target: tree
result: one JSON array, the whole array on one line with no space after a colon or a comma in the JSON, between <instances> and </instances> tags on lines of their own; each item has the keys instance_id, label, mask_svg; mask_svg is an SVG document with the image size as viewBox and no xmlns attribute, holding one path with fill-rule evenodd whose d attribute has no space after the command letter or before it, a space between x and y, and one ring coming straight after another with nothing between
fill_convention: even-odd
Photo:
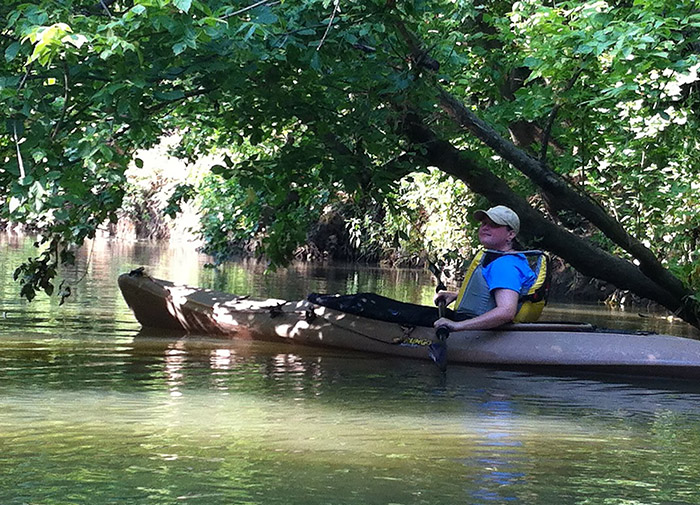
<instances>
[{"instance_id":1,"label":"tree","mask_svg":"<svg viewBox=\"0 0 700 505\"><path fill-rule=\"evenodd\" d=\"M266 252L276 262L284 261L303 237L298 223L313 221L332 200L391 201L399 180L414 170L433 166L463 181L492 203L508 203L522 216L525 241L559 255L579 270L656 301L698 327L700 269L694 251L700 231L697 196L698 59L700 15L693 2L563 2L556 5L540 1L378 1L342 3L338 0L260 1L248 4L197 0L67 1L34 3L6 2L2 5L4 65L0 91L7 130L0 144L7 161L2 172L6 219L30 223L42 230L43 242L52 246L19 269L25 296L49 288L57 262L70 260L66 247L90 237L101 222L113 218L121 203L124 169L137 148L150 146L165 132L177 131L183 136L178 155L192 159L213 149L249 145L258 147L249 159L226 159L212 170L248 189L239 208L254 205L264 218Z\"/></svg>"}]
</instances>

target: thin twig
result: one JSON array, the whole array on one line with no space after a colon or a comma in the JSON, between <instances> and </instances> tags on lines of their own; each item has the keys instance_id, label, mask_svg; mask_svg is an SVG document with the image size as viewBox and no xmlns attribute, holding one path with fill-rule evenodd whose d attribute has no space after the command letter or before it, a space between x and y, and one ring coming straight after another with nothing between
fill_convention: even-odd
<instances>
[{"instance_id":1,"label":"thin twig","mask_svg":"<svg viewBox=\"0 0 700 505\"><path fill-rule=\"evenodd\" d=\"M100 5L105 11L110 18L112 18L113 17L107 5L104 0L100 0Z\"/></svg>"},{"instance_id":2,"label":"thin twig","mask_svg":"<svg viewBox=\"0 0 700 505\"><path fill-rule=\"evenodd\" d=\"M13 119L13 139L15 143L18 161L18 166L21 178L24 178L26 174L25 173L20 147L19 137L17 133L17 119ZM19 92L24 86L30 74L33 61L26 71L24 76L17 87Z\"/></svg>"},{"instance_id":3,"label":"thin twig","mask_svg":"<svg viewBox=\"0 0 700 505\"><path fill-rule=\"evenodd\" d=\"M339 0L334 0L334 7L330 19L323 36L316 49L318 52L323 44L332 26L336 13L339 9Z\"/></svg>"},{"instance_id":4,"label":"thin twig","mask_svg":"<svg viewBox=\"0 0 700 505\"><path fill-rule=\"evenodd\" d=\"M18 91L22 89L24 86L29 76L31 71L31 67L34 63L32 62L25 73L24 77L23 77L18 86Z\"/></svg>"},{"instance_id":5,"label":"thin twig","mask_svg":"<svg viewBox=\"0 0 700 505\"><path fill-rule=\"evenodd\" d=\"M180 102L187 99L199 96L205 95L219 89L217 85L214 87L195 90L184 93L182 97L170 100L166 100L156 104L150 107L145 107L144 110L149 113L156 112L161 109L171 104Z\"/></svg>"},{"instance_id":6,"label":"thin twig","mask_svg":"<svg viewBox=\"0 0 700 505\"><path fill-rule=\"evenodd\" d=\"M265 4L269 2L269 0L261 0L251 5L229 14L222 16L221 19L226 19L230 18L257 7Z\"/></svg>"},{"instance_id":7,"label":"thin twig","mask_svg":"<svg viewBox=\"0 0 700 505\"><path fill-rule=\"evenodd\" d=\"M66 62L64 60L64 102L62 111L61 116L58 122L57 122L51 135L51 140L54 140L64 122L70 102L70 96L69 92L70 86L69 72L69 68Z\"/></svg>"},{"instance_id":8,"label":"thin twig","mask_svg":"<svg viewBox=\"0 0 700 505\"><path fill-rule=\"evenodd\" d=\"M562 104L556 104L552 109L549 116L543 135L539 160L541 164L545 164L551 130L556 116Z\"/></svg>"},{"instance_id":9,"label":"thin twig","mask_svg":"<svg viewBox=\"0 0 700 505\"><path fill-rule=\"evenodd\" d=\"M558 112L561 107L561 104L556 104L552 109L549 115L548 121L544 131L539 159L541 164L545 164L548 146L554 121ZM583 71L583 67L580 67L574 75L570 78L562 92L563 94L572 88L576 81Z\"/></svg>"},{"instance_id":10,"label":"thin twig","mask_svg":"<svg viewBox=\"0 0 700 505\"><path fill-rule=\"evenodd\" d=\"M13 119L13 137L16 147L17 156L18 160L18 165L21 179L25 177L25 173L22 156L21 154L19 138L17 132L17 119Z\"/></svg>"},{"instance_id":11,"label":"thin twig","mask_svg":"<svg viewBox=\"0 0 700 505\"><path fill-rule=\"evenodd\" d=\"M70 283L72 285L76 285L81 283L86 277L88 275L90 264L92 260L96 239L91 239L91 245L90 250L88 254L86 262L85 269L81 276L76 280Z\"/></svg>"}]
</instances>

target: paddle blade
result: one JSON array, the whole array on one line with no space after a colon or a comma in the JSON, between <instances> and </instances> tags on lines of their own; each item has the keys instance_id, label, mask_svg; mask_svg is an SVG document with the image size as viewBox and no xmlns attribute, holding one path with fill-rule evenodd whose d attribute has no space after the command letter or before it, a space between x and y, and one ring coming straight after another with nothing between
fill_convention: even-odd
<instances>
[{"instance_id":1,"label":"paddle blade","mask_svg":"<svg viewBox=\"0 0 700 505\"><path fill-rule=\"evenodd\" d=\"M429 345L429 356L435 363L441 371L441 372L445 372L447 367L447 348L446 344L444 340L438 340Z\"/></svg>"}]
</instances>

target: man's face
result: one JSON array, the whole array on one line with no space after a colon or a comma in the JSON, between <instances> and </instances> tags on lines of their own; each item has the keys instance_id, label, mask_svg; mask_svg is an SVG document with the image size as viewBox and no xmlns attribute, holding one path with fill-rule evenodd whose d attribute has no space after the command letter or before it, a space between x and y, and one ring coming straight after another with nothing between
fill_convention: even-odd
<instances>
[{"instance_id":1,"label":"man's face","mask_svg":"<svg viewBox=\"0 0 700 505\"><path fill-rule=\"evenodd\" d=\"M506 250L510 248L512 240L514 239L515 235L514 231L507 226L494 223L491 219L485 216L481 223L478 234L481 244L488 249L501 250Z\"/></svg>"}]
</instances>

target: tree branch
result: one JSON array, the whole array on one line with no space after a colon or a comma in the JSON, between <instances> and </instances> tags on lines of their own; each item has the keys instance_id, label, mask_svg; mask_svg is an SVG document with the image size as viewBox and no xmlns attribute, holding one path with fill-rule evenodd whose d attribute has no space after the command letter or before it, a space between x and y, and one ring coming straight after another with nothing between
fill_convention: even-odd
<instances>
[{"instance_id":1,"label":"tree branch","mask_svg":"<svg viewBox=\"0 0 700 505\"><path fill-rule=\"evenodd\" d=\"M62 109L61 116L57 122L52 132L51 136L51 140L54 140L65 120L69 106L70 102L70 85L69 68L66 62L63 62L64 66L64 103Z\"/></svg>"},{"instance_id":2,"label":"tree branch","mask_svg":"<svg viewBox=\"0 0 700 505\"><path fill-rule=\"evenodd\" d=\"M170 105L181 102L184 100L198 96L205 95L219 88L217 86L212 88L207 88L190 91L183 93L183 96L172 100L167 100L157 104L150 107L146 107L145 111L150 114L158 111Z\"/></svg>"},{"instance_id":3,"label":"tree branch","mask_svg":"<svg viewBox=\"0 0 700 505\"><path fill-rule=\"evenodd\" d=\"M112 16L111 12L110 12L108 4L110 5L116 2L114 1L116 0L100 0L99 5L103 8L107 15L111 18Z\"/></svg>"},{"instance_id":4,"label":"tree branch","mask_svg":"<svg viewBox=\"0 0 700 505\"><path fill-rule=\"evenodd\" d=\"M465 182L471 190L486 197L492 205L503 204L515 209L522 221L521 234L526 240L564 258L579 272L611 283L621 289L628 289L641 296L657 302L695 326L699 324L698 317L685 293L680 297L661 286L630 262L612 255L546 219L543 215L531 207L525 199L518 195L501 179L485 168L473 154L458 149L448 142L439 138L414 115L409 115L403 127L406 136L418 147L417 151L427 165L431 165Z\"/></svg>"},{"instance_id":5,"label":"tree branch","mask_svg":"<svg viewBox=\"0 0 700 505\"><path fill-rule=\"evenodd\" d=\"M333 5L333 10L329 21L325 31L316 49L318 52L323 44L333 24L334 19L336 14L339 9L339 0L334 0Z\"/></svg>"},{"instance_id":6,"label":"tree branch","mask_svg":"<svg viewBox=\"0 0 700 505\"><path fill-rule=\"evenodd\" d=\"M666 270L656 256L637 239L628 234L619 222L610 216L601 205L588 195L581 193L570 185L566 180L504 138L490 126L441 87L438 91L441 106L458 124L473 134L514 167L543 189L556 198L558 203L576 212L596 226L607 236L640 262L640 270L678 298L682 298L691 294L676 277Z\"/></svg>"},{"instance_id":7,"label":"tree branch","mask_svg":"<svg viewBox=\"0 0 700 505\"><path fill-rule=\"evenodd\" d=\"M553 124L559 109L561 108L561 104L557 103L553 108L549 115L541 143L541 150L539 158L540 163L544 164L546 161L547 150ZM567 84L561 92L564 93L570 90L584 69L581 66L577 71L567 83Z\"/></svg>"},{"instance_id":8,"label":"tree branch","mask_svg":"<svg viewBox=\"0 0 700 505\"><path fill-rule=\"evenodd\" d=\"M246 7L240 9L232 13L222 16L221 15L221 19L227 19L238 15L243 13L247 11L266 4L271 4L276 3L269 0L261 0L257 2Z\"/></svg>"},{"instance_id":9,"label":"tree branch","mask_svg":"<svg viewBox=\"0 0 700 505\"><path fill-rule=\"evenodd\" d=\"M638 240L630 235L617 220L611 217L603 207L589 195L581 193L543 163L533 158L506 139L443 88L438 86L439 102L444 111L458 124L473 134L541 188L556 198L558 203L574 211L591 222L608 237L639 261L641 271L678 299L684 299L692 294L682 283L665 268L654 254ZM395 22L398 30L413 53L422 53L422 44L405 26L398 18ZM566 85L571 87L582 71L581 68Z\"/></svg>"}]
</instances>

